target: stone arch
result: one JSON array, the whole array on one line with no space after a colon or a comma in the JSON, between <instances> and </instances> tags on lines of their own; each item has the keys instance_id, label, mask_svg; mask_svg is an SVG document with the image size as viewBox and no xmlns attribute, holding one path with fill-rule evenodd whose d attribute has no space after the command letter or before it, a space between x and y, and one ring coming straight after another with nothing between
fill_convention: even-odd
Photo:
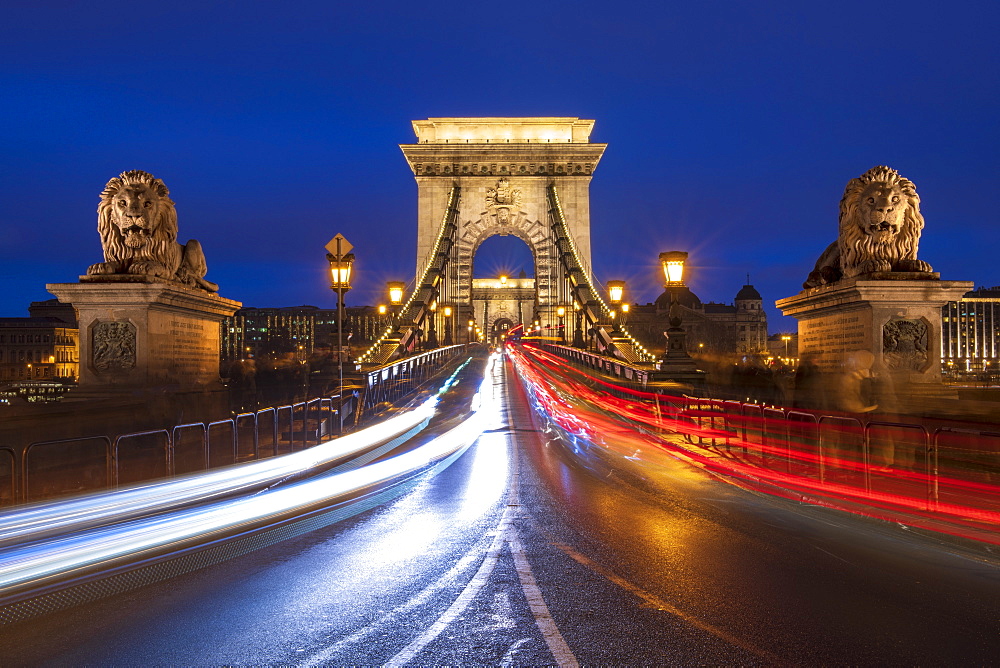
<instances>
[{"instance_id":1,"label":"stone arch","mask_svg":"<svg viewBox=\"0 0 1000 668\"><path fill-rule=\"evenodd\" d=\"M507 213L507 222L502 222L503 212L483 212L478 220L464 222L458 231L457 248L457 298L462 303L468 303L471 299L474 254L485 240L495 235L513 235L524 241L532 252L535 268L536 301L540 307L548 306L559 275L558 258L549 227L541 221L530 219L524 211Z\"/></svg>"}]
</instances>

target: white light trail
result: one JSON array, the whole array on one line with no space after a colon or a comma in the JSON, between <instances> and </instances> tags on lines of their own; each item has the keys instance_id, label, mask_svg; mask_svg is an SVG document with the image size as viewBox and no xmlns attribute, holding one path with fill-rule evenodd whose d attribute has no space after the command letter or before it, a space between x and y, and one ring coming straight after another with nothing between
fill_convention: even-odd
<instances>
[{"instance_id":1,"label":"white light trail","mask_svg":"<svg viewBox=\"0 0 1000 668\"><path fill-rule=\"evenodd\" d=\"M169 510L189 504L260 488L301 472L358 454L389 441L427 421L434 415L439 398L435 395L413 410L393 417L383 422L296 453L159 482L140 485L65 501L51 502L0 512L0 546L18 544L46 537Z\"/></svg>"},{"instance_id":2,"label":"white light trail","mask_svg":"<svg viewBox=\"0 0 1000 668\"><path fill-rule=\"evenodd\" d=\"M388 487L429 469L448 465L480 436L489 417L481 407L458 425L424 445L398 456L358 469L322 476L246 497L218 501L209 505L183 509L167 514L135 519L119 524L86 529L67 535L0 549L0 596L52 583L71 575L97 568L107 568L171 552L296 516L341 500ZM383 439L400 425L377 432ZM433 403L429 402L416 411L433 411ZM373 440L370 435L355 441L369 443ZM299 457L299 465L314 465ZM418 416L407 415L408 420L415 420Z\"/></svg>"}]
</instances>

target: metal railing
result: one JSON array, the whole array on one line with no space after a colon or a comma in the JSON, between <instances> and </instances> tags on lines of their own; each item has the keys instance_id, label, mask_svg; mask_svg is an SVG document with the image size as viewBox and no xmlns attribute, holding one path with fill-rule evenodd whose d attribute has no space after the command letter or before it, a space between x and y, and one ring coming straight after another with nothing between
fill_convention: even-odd
<instances>
[{"instance_id":1,"label":"metal railing","mask_svg":"<svg viewBox=\"0 0 1000 668\"><path fill-rule=\"evenodd\" d=\"M111 488L143 481L191 473L301 450L343 433L345 424L358 406L354 397L332 396L240 414L224 420L180 424L171 428L126 433L115 436L103 435L33 442L21 447L0 447L0 507Z\"/></svg>"},{"instance_id":2,"label":"metal railing","mask_svg":"<svg viewBox=\"0 0 1000 668\"><path fill-rule=\"evenodd\" d=\"M923 510L936 510L943 501L959 502L1000 513L1000 432L959 426L934 426L915 421L907 422L873 414L837 414L809 410L685 396L651 395L659 414L693 428L681 431L689 443L707 448L737 450L744 462L794 475L876 492L899 486L902 479L913 492L918 490L924 497Z\"/></svg>"},{"instance_id":3,"label":"metal railing","mask_svg":"<svg viewBox=\"0 0 1000 668\"><path fill-rule=\"evenodd\" d=\"M640 366L592 352L564 345L538 342L532 342L532 344L546 351L590 369L593 369L617 378L638 388L646 388L650 379L650 373L655 372L655 368L648 366Z\"/></svg>"},{"instance_id":4,"label":"metal railing","mask_svg":"<svg viewBox=\"0 0 1000 668\"><path fill-rule=\"evenodd\" d=\"M612 384L603 384L600 391L631 401L644 401L653 404L653 414L667 432L677 433L691 445L715 451L720 457L748 466L780 473L791 484L803 483L803 489L841 489L850 497L850 490L859 490L857 504L876 497L891 506L893 496L904 495L923 511L937 511L948 505L966 507L981 525L1000 518L1000 429L987 425L979 427L945 420L873 413L854 414L776 406L747 401L695 397L677 392L677 387L650 382L646 370L582 350L538 342L536 346L571 362L581 372L592 369L617 378Z\"/></svg>"},{"instance_id":5,"label":"metal railing","mask_svg":"<svg viewBox=\"0 0 1000 668\"><path fill-rule=\"evenodd\" d=\"M434 376L448 363L458 357L467 354L476 343L467 343L439 348L407 358L379 368L367 371L363 377L365 385L357 414L357 420L379 412L379 408L388 404L396 404L403 398L419 389L426 381Z\"/></svg>"}]
</instances>

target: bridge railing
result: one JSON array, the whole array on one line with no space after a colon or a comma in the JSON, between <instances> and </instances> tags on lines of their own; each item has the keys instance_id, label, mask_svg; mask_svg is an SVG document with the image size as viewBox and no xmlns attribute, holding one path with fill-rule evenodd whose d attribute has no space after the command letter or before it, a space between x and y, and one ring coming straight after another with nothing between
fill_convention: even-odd
<instances>
[{"instance_id":1,"label":"bridge railing","mask_svg":"<svg viewBox=\"0 0 1000 668\"><path fill-rule=\"evenodd\" d=\"M540 342L534 342L531 344L546 351L590 369L596 370L624 381L635 387L646 388L656 370L651 366L640 366L599 354L565 345Z\"/></svg>"},{"instance_id":2,"label":"bridge railing","mask_svg":"<svg viewBox=\"0 0 1000 668\"><path fill-rule=\"evenodd\" d=\"M471 349L479 344L467 343L438 348L391 363L376 369L367 370L363 376L364 384L356 417L357 422L379 412L383 406L398 404L400 400L419 389L422 385L455 358L468 354Z\"/></svg>"},{"instance_id":3,"label":"bridge railing","mask_svg":"<svg viewBox=\"0 0 1000 668\"><path fill-rule=\"evenodd\" d=\"M781 482L796 485L796 481L811 480L821 486L802 489L839 490L838 495L863 504L876 497L884 507L910 503L916 511L932 511L961 506L976 526L1000 521L1000 432L986 425L979 428L927 422L915 417L911 420L873 414L845 414L685 396L668 396L649 393L646 398L660 406L658 413L664 415L664 430L677 432L690 444L750 466L782 473ZM864 490L855 497L851 490Z\"/></svg>"},{"instance_id":4,"label":"bridge railing","mask_svg":"<svg viewBox=\"0 0 1000 668\"><path fill-rule=\"evenodd\" d=\"M21 447L0 446L0 507L111 488L143 481L202 471L231 464L277 456L306 448L343 433L345 422L356 413L357 401L354 396L331 396L239 414L224 420L180 424L166 429L33 442Z\"/></svg>"},{"instance_id":5,"label":"bridge railing","mask_svg":"<svg viewBox=\"0 0 1000 668\"><path fill-rule=\"evenodd\" d=\"M549 344L534 344L577 364L628 381L599 386L602 392L625 399L624 405L644 401L650 410L645 422L692 445L721 467L734 466L743 474L810 494L834 496L866 508L890 508L922 513L956 513L962 525L979 531L988 526L1000 526L1000 428L994 425L977 425L903 415L857 414L769 405L755 402L690 396L662 384L643 382L642 369L632 369L631 379L624 369L627 365L583 351Z\"/></svg>"}]
</instances>

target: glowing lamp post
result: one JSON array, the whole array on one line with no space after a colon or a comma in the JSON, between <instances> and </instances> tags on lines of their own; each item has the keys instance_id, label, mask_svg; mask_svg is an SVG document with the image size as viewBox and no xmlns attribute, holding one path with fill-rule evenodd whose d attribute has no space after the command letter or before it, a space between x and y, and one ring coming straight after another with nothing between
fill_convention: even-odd
<instances>
[{"instance_id":1,"label":"glowing lamp post","mask_svg":"<svg viewBox=\"0 0 1000 668\"><path fill-rule=\"evenodd\" d=\"M564 319L566 314L566 307L563 305L558 305L556 311L558 319L558 334L560 343L566 343Z\"/></svg>"},{"instance_id":2,"label":"glowing lamp post","mask_svg":"<svg viewBox=\"0 0 1000 668\"><path fill-rule=\"evenodd\" d=\"M575 328L573 342L573 347L580 349L584 349L587 345L584 340L581 320L582 316L581 312L582 308L578 301L574 300L573 307L575 314Z\"/></svg>"},{"instance_id":3,"label":"glowing lamp post","mask_svg":"<svg viewBox=\"0 0 1000 668\"><path fill-rule=\"evenodd\" d=\"M402 304L405 288L405 282L390 281L386 283L390 302L392 306L397 307Z\"/></svg>"},{"instance_id":4,"label":"glowing lamp post","mask_svg":"<svg viewBox=\"0 0 1000 668\"><path fill-rule=\"evenodd\" d=\"M682 322L682 316L677 294L684 286L684 270L688 253L680 251L661 252L659 258L663 271L665 283L665 288L670 292L669 328L665 335L667 339L667 345L662 359L661 368L668 364L680 368L687 365L691 359L686 349L685 332L681 326Z\"/></svg>"},{"instance_id":5,"label":"glowing lamp post","mask_svg":"<svg viewBox=\"0 0 1000 668\"><path fill-rule=\"evenodd\" d=\"M343 397L343 324L344 294L351 289L352 269L355 256L350 251L354 248L342 234L338 233L326 246L328 263L330 268L331 289L336 292L338 298L337 319L338 323L337 336L338 348L339 392L342 403Z\"/></svg>"},{"instance_id":6,"label":"glowing lamp post","mask_svg":"<svg viewBox=\"0 0 1000 668\"><path fill-rule=\"evenodd\" d=\"M436 325L435 321L436 317L437 301L432 301L428 308L429 314L428 320L429 322L426 345L426 349L436 349L439 345L437 338Z\"/></svg>"},{"instance_id":7,"label":"glowing lamp post","mask_svg":"<svg viewBox=\"0 0 1000 668\"><path fill-rule=\"evenodd\" d=\"M451 319L453 312L453 306L449 304L440 306L444 317L445 335L443 344L446 346L454 345L451 328Z\"/></svg>"},{"instance_id":8,"label":"glowing lamp post","mask_svg":"<svg viewBox=\"0 0 1000 668\"><path fill-rule=\"evenodd\" d=\"M786 364L788 363L789 351L789 343L791 339L791 335L782 335L781 338L785 345L785 352Z\"/></svg>"},{"instance_id":9,"label":"glowing lamp post","mask_svg":"<svg viewBox=\"0 0 1000 668\"><path fill-rule=\"evenodd\" d=\"M626 285L625 281L614 280L607 283L608 287L609 299L612 305L618 306L622 303ZM621 335L618 322L615 319L616 314L614 310L610 313L613 327L612 332L613 337Z\"/></svg>"},{"instance_id":10,"label":"glowing lamp post","mask_svg":"<svg viewBox=\"0 0 1000 668\"><path fill-rule=\"evenodd\" d=\"M608 281L608 292L611 303L616 305L621 303L624 294L626 283L625 281L616 281Z\"/></svg>"}]
</instances>

